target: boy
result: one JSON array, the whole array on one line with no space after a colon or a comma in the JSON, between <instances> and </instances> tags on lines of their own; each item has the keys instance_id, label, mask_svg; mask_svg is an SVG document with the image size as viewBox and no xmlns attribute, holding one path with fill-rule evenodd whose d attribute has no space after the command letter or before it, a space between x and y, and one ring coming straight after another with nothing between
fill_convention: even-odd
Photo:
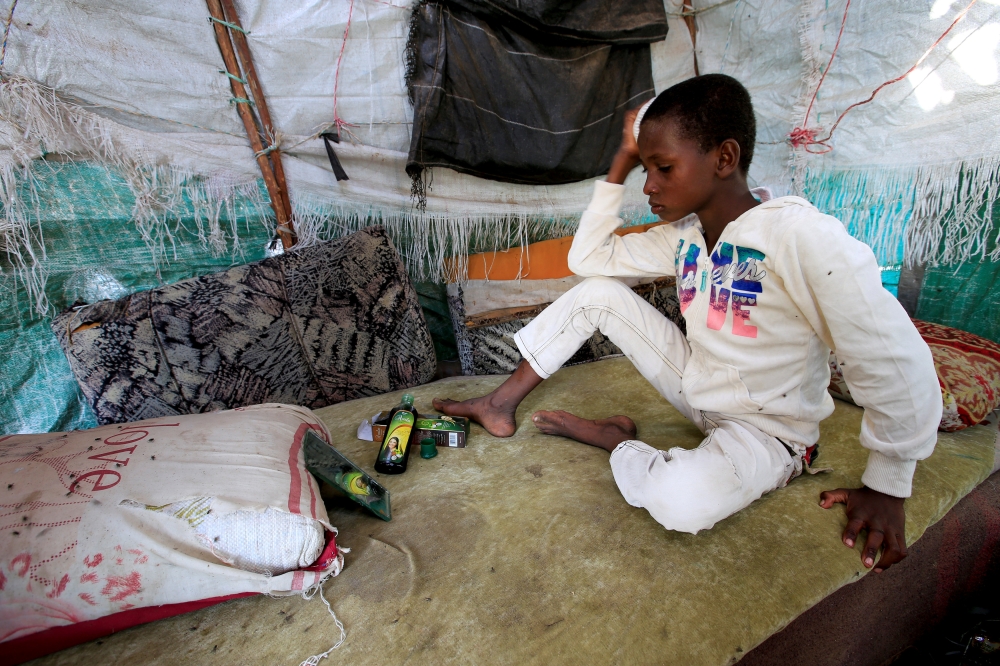
<instances>
[{"instance_id":1,"label":"boy","mask_svg":"<svg viewBox=\"0 0 1000 666\"><path fill-rule=\"evenodd\" d=\"M627 502L646 509L664 528L694 533L706 529L800 474L814 454L819 422L834 411L827 390L829 349L835 349L854 397L865 409L860 439L871 452L861 488L823 491L820 506L846 503L849 522L841 539L852 548L861 529L869 530L861 561L878 572L906 557L903 500L909 496L916 462L932 453L943 406L930 352L898 302L881 285L879 269L870 248L850 237L841 224L799 197L770 198L767 190L750 191L745 178L755 143L755 121L749 93L734 78L715 74L689 79L659 94L636 123L634 111L627 117L622 143L605 182L596 182L594 196L580 223L569 254L569 268L587 279L560 297L515 337L524 359L509 379L489 395L465 401L435 400L435 407L447 414L471 417L496 437L514 434L516 407L529 392L564 363L598 329L616 343L648 381L707 435L698 449L659 451L636 439L636 425L625 415L590 422L565 412L536 412L532 421L542 431L609 450L614 479ZM644 191L654 214L671 223L625 237L615 236L626 176L640 161L647 173ZM613 277L675 275L688 338L671 322Z\"/></svg>"}]
</instances>

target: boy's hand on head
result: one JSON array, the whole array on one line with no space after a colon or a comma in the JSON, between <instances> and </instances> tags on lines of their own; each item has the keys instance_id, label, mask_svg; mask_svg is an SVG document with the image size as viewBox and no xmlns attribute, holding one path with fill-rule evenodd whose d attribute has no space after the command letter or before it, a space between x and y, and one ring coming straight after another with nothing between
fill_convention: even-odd
<instances>
[{"instance_id":1,"label":"boy's hand on head","mask_svg":"<svg viewBox=\"0 0 1000 666\"><path fill-rule=\"evenodd\" d=\"M638 162L639 160L639 151L636 138L634 135L634 125L638 112L641 107L626 111L623 124L622 141L618 151L620 155L626 155L631 157Z\"/></svg>"},{"instance_id":2,"label":"boy's hand on head","mask_svg":"<svg viewBox=\"0 0 1000 666\"><path fill-rule=\"evenodd\" d=\"M639 151L636 139L633 134L633 128L639 108L626 111L624 120L621 144L613 160L606 180L610 183L623 184L628 175L640 161Z\"/></svg>"},{"instance_id":3,"label":"boy's hand on head","mask_svg":"<svg viewBox=\"0 0 1000 666\"><path fill-rule=\"evenodd\" d=\"M861 531L867 529L867 539L861 556L864 566L868 568L874 566L877 574L906 557L904 499L888 495L865 487L855 489L838 489L821 492L820 506L828 510L835 504L845 504L848 520L842 539L846 546L853 548ZM881 546L884 552L876 565L875 558Z\"/></svg>"}]
</instances>

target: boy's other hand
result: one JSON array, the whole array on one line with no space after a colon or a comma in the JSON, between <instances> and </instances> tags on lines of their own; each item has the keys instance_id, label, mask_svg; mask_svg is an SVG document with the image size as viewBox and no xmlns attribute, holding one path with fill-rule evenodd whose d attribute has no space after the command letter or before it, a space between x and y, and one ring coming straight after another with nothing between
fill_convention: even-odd
<instances>
[{"instance_id":1,"label":"boy's other hand","mask_svg":"<svg viewBox=\"0 0 1000 666\"><path fill-rule=\"evenodd\" d=\"M829 510L835 503L846 504L848 523L841 538L846 546L853 548L862 529L868 529L867 539L861 556L864 567L873 568L878 573L906 557L904 499L888 495L865 487L855 489L842 488L821 492L820 506ZM882 556L875 565L875 558L880 547L883 547Z\"/></svg>"}]
</instances>

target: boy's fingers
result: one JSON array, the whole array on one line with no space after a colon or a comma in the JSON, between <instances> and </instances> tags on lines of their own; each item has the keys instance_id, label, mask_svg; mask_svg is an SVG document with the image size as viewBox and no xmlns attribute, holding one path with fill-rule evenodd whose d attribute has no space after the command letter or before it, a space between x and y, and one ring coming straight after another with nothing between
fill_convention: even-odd
<instances>
[{"instance_id":1,"label":"boy's fingers","mask_svg":"<svg viewBox=\"0 0 1000 666\"><path fill-rule=\"evenodd\" d=\"M846 504L848 500L850 491L847 489L839 488L834 490L822 491L820 498L820 506L826 509L830 508L837 503Z\"/></svg>"},{"instance_id":2,"label":"boy's fingers","mask_svg":"<svg viewBox=\"0 0 1000 666\"><path fill-rule=\"evenodd\" d=\"M869 529L864 550L862 556L863 565L867 568L872 568L875 563L875 558L878 551L883 542L885 536L883 532L878 530Z\"/></svg>"},{"instance_id":3,"label":"boy's fingers","mask_svg":"<svg viewBox=\"0 0 1000 666\"><path fill-rule=\"evenodd\" d=\"M865 521L858 518L855 518L850 520L843 534L843 540L846 546L853 548L857 539L858 534L865 525Z\"/></svg>"},{"instance_id":4,"label":"boy's fingers","mask_svg":"<svg viewBox=\"0 0 1000 666\"><path fill-rule=\"evenodd\" d=\"M880 572L897 563L906 558L907 554L905 546L905 540L899 535L893 534L886 537L885 546L881 557L875 568L876 572Z\"/></svg>"}]
</instances>

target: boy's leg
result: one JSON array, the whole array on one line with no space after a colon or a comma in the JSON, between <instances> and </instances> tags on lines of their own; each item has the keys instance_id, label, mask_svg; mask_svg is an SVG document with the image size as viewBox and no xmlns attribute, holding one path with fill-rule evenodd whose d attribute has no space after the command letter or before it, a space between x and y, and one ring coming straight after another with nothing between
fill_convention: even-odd
<instances>
[{"instance_id":1,"label":"boy's leg","mask_svg":"<svg viewBox=\"0 0 1000 666\"><path fill-rule=\"evenodd\" d=\"M598 329L616 345L644 377L676 408L704 431L704 423L700 412L691 408L681 389L682 372L691 354L686 338L677 326L623 283L613 278L596 277L587 279L557 299L514 337L522 355L539 377L546 378L559 369Z\"/></svg>"},{"instance_id":2,"label":"boy's leg","mask_svg":"<svg viewBox=\"0 0 1000 666\"><path fill-rule=\"evenodd\" d=\"M690 354L686 339L677 326L621 282L612 278L597 277L587 279L561 296L514 336L524 359L512 375L498 389L484 396L460 402L437 399L433 402L434 408L446 414L471 418L497 437L510 437L517 429L514 417L517 406L530 391L559 368L599 329L616 344L651 384L679 410L704 431L701 413L689 406L681 391L682 371Z\"/></svg>"},{"instance_id":3,"label":"boy's leg","mask_svg":"<svg viewBox=\"0 0 1000 666\"><path fill-rule=\"evenodd\" d=\"M633 506L645 508L655 520L668 529L692 533L711 528L717 522L737 512L768 492L784 485L796 472L796 462L781 442L748 424L708 415L710 433L697 449L674 448L668 451L657 450L640 441L623 441L613 452L610 461L616 483L627 502Z\"/></svg>"}]
</instances>

